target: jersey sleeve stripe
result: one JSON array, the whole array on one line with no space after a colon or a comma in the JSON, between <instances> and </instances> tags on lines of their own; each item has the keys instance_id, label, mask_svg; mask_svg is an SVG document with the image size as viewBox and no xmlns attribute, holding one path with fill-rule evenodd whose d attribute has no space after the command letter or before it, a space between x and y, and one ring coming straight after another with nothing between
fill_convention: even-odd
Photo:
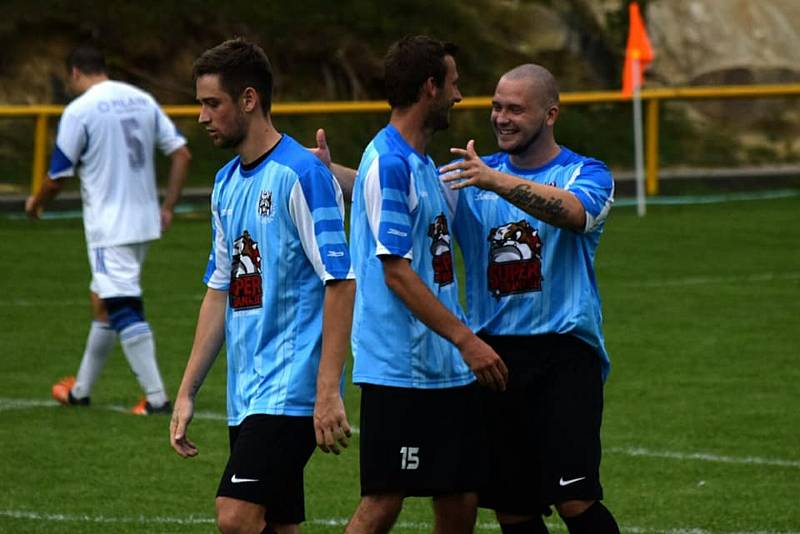
<instances>
[{"instance_id":1,"label":"jersey sleeve stripe","mask_svg":"<svg viewBox=\"0 0 800 534\"><path fill-rule=\"evenodd\" d=\"M306 191L300 180L293 187L290 194L290 213L297 229L304 250L316 273L322 281L352 277L351 272L349 250L344 236L343 225L340 231L328 231L317 233L314 215L326 214L330 217L333 213L324 209L311 210L305 195ZM332 185L329 193L333 196L334 190ZM335 213L340 213L337 207ZM333 203L337 204L334 196Z\"/></svg>"},{"instance_id":2,"label":"jersey sleeve stripe","mask_svg":"<svg viewBox=\"0 0 800 534\"><path fill-rule=\"evenodd\" d=\"M209 288L220 290L224 290L228 289L230 282L230 262L222 228L222 224L217 210L212 207L212 244L209 256L209 261L204 278L204 282Z\"/></svg>"},{"instance_id":3,"label":"jersey sleeve stripe","mask_svg":"<svg viewBox=\"0 0 800 534\"><path fill-rule=\"evenodd\" d=\"M341 220L342 214L338 205L334 204L333 206L328 207L324 207L312 208L312 214L315 220Z\"/></svg>"},{"instance_id":4,"label":"jersey sleeve stripe","mask_svg":"<svg viewBox=\"0 0 800 534\"><path fill-rule=\"evenodd\" d=\"M56 145L51 157L50 167L48 175L52 178L58 178L62 177L73 176L74 172L74 164L61 149L58 145Z\"/></svg>"},{"instance_id":5,"label":"jersey sleeve stripe","mask_svg":"<svg viewBox=\"0 0 800 534\"><path fill-rule=\"evenodd\" d=\"M403 213L408 211L408 207L405 201L401 202L398 201L388 200L385 196L382 202L382 209L386 211L392 211L396 212Z\"/></svg>"},{"instance_id":6,"label":"jersey sleeve stripe","mask_svg":"<svg viewBox=\"0 0 800 534\"><path fill-rule=\"evenodd\" d=\"M314 229L315 229L315 233L319 234L325 232L335 232L344 231L344 224L342 219L329 219L325 220L322 220L315 222Z\"/></svg>"}]
</instances>

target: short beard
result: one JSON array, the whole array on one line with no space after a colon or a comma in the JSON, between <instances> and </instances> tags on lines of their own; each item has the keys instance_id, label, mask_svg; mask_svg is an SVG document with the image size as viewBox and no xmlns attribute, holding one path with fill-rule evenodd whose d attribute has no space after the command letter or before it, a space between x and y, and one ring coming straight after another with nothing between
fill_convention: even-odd
<instances>
[{"instance_id":1,"label":"short beard","mask_svg":"<svg viewBox=\"0 0 800 534\"><path fill-rule=\"evenodd\" d=\"M239 131L233 135L224 137L220 136L217 145L219 148L226 149L234 149L241 145L242 142L244 141L245 135L243 131Z\"/></svg>"},{"instance_id":2,"label":"short beard","mask_svg":"<svg viewBox=\"0 0 800 534\"><path fill-rule=\"evenodd\" d=\"M541 134L544 129L544 124L542 124L530 137L517 145L509 149L503 150L508 154L516 156L526 153L530 148L539 138Z\"/></svg>"},{"instance_id":3,"label":"short beard","mask_svg":"<svg viewBox=\"0 0 800 534\"><path fill-rule=\"evenodd\" d=\"M513 155L518 155L526 153L539 137L541 133L541 129L536 132L529 138L525 141L509 149L505 150L508 154Z\"/></svg>"},{"instance_id":4,"label":"short beard","mask_svg":"<svg viewBox=\"0 0 800 534\"><path fill-rule=\"evenodd\" d=\"M246 137L247 127L244 115L243 113L239 113L236 118L234 131L229 136L220 136L217 146L224 149L234 149L241 145Z\"/></svg>"},{"instance_id":5,"label":"short beard","mask_svg":"<svg viewBox=\"0 0 800 534\"><path fill-rule=\"evenodd\" d=\"M449 116L451 108L450 105L446 105L441 108L433 111L428 115L424 124L425 128L435 132L436 131L445 130L449 128Z\"/></svg>"}]
</instances>

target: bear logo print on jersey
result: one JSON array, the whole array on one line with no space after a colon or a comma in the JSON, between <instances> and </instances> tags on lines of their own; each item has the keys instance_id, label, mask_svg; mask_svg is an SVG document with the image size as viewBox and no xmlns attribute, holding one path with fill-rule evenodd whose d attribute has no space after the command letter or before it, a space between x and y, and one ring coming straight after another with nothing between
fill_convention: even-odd
<instances>
[{"instance_id":1,"label":"bear logo print on jersey","mask_svg":"<svg viewBox=\"0 0 800 534\"><path fill-rule=\"evenodd\" d=\"M487 272L489 289L496 298L510 294L534 291L541 291L541 251L542 245L537 231L524 219L517 222L512 222L490 230L488 237L490 243L489 258L489 264Z\"/></svg>"},{"instance_id":2,"label":"bear logo print on jersey","mask_svg":"<svg viewBox=\"0 0 800 534\"><path fill-rule=\"evenodd\" d=\"M454 275L451 251L451 237L449 233L447 220L442 212L434 218L434 222L428 227L428 235L432 240L430 248L433 257L432 261L432 265L434 273L434 280L440 287L454 282Z\"/></svg>"},{"instance_id":3,"label":"bear logo print on jersey","mask_svg":"<svg viewBox=\"0 0 800 534\"><path fill-rule=\"evenodd\" d=\"M235 311L262 307L262 291L261 258L257 243L251 237L248 231L244 230L243 234L234 241L231 274L231 281L229 291L231 308Z\"/></svg>"}]
</instances>

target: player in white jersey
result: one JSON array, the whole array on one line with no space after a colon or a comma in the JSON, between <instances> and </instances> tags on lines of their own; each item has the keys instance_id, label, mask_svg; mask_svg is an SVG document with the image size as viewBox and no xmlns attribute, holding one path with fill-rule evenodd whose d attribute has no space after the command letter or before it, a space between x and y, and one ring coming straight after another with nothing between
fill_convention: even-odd
<instances>
[{"instance_id":1,"label":"player in white jersey","mask_svg":"<svg viewBox=\"0 0 800 534\"><path fill-rule=\"evenodd\" d=\"M186 430L193 417L195 397L223 344L227 341L230 456L216 494L217 524L222 532L296 533L304 517L303 469L315 447L338 454L351 435L342 400L342 376L350 328L355 287L344 230L344 207L340 188L323 164L293 139L275 129L271 120L272 70L262 48L237 38L206 51L194 64L193 73L201 109L199 120L217 147L232 148L238 155L217 173L211 201L213 241L205 281L208 288L200 310L194 342L177 398L170 427L171 444L180 456L196 456L197 448L187 437Z\"/></svg>"},{"instance_id":2,"label":"player in white jersey","mask_svg":"<svg viewBox=\"0 0 800 534\"><path fill-rule=\"evenodd\" d=\"M610 367L602 333L601 305L593 266L595 254L613 198L614 182L604 163L577 154L556 143L553 131L559 109L559 95L554 77L541 66L529 64L512 69L501 78L494 93L491 120L501 152L480 159L472 143L452 151L465 159L443 167L444 181L453 185L447 192L453 212L453 229L463 253L466 268L468 309L471 327L503 357L514 380L503 393L486 393L487 428L491 435L490 483L481 492L481 505L494 509L504 534L548 532L540 514L554 504L570 533L619 533L615 519L603 504L599 473L603 383Z\"/></svg>"},{"instance_id":3,"label":"player in white jersey","mask_svg":"<svg viewBox=\"0 0 800 534\"><path fill-rule=\"evenodd\" d=\"M450 235L451 219L439 186L438 170L425 151L433 133L448 126L451 107L461 99L453 47L425 36L407 37L391 45L385 59L386 88L392 110L389 124L380 131L365 150L355 182L351 218L351 246L357 282L352 341L355 362L352 380L361 386L361 501L345 531L354 533L390 531L406 496L433 496L437 532L472 532L481 472L475 469L475 449L482 438L475 422L478 412L473 370L480 382L502 390L506 381L505 367L499 357L462 322Z\"/></svg>"},{"instance_id":4,"label":"player in white jersey","mask_svg":"<svg viewBox=\"0 0 800 534\"><path fill-rule=\"evenodd\" d=\"M94 319L77 377L66 377L54 385L52 391L54 398L64 405L88 405L91 391L118 336L124 353L145 394L144 398L132 410L135 414L169 413L171 408L157 364L153 334L144 316L140 276L148 245L170 227L174 208L185 182L190 156L185 139L149 94L129 84L109 79L103 55L95 49L82 47L72 52L67 61L70 89L80 95L66 107L60 121L49 173L40 191L26 200L26 212L35 219L41 207L60 192L65 178L80 174L84 226L92 275L90 290ZM155 178L154 147L172 158L165 199L159 209Z\"/></svg>"}]
</instances>

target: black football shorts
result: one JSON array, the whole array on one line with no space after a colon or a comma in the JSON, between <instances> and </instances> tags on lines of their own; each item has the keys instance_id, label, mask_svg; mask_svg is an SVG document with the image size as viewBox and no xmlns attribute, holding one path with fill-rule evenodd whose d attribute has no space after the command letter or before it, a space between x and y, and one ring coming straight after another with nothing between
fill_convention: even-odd
<instances>
[{"instance_id":1,"label":"black football shorts","mask_svg":"<svg viewBox=\"0 0 800 534\"><path fill-rule=\"evenodd\" d=\"M439 389L414 389L361 384L360 462L362 495L398 493L408 496L436 496L477 491L483 475L483 449L478 397L476 384L459 387Z\"/></svg>"},{"instance_id":2,"label":"black football shorts","mask_svg":"<svg viewBox=\"0 0 800 534\"><path fill-rule=\"evenodd\" d=\"M229 427L230 457L218 487L217 496L237 499L262 505L266 510L266 518L268 522L291 524L300 523L305 519L303 470L316 446L316 439L311 416L290 416L257 414L246 417L240 425Z\"/></svg>"}]
</instances>

